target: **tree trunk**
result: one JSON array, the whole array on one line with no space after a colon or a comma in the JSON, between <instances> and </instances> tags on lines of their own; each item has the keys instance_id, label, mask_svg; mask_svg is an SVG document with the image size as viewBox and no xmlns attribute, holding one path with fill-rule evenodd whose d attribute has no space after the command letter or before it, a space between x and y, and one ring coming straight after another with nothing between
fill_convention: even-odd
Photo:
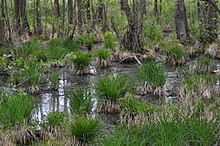
<instances>
[{"instance_id":1,"label":"tree trunk","mask_svg":"<svg viewBox=\"0 0 220 146\"><path fill-rule=\"evenodd\" d=\"M68 22L69 24L73 24L73 0L68 0Z\"/></svg>"},{"instance_id":2,"label":"tree trunk","mask_svg":"<svg viewBox=\"0 0 220 146\"><path fill-rule=\"evenodd\" d=\"M87 0L86 5L86 11L87 19L90 20L91 18L91 0Z\"/></svg>"},{"instance_id":3,"label":"tree trunk","mask_svg":"<svg viewBox=\"0 0 220 146\"><path fill-rule=\"evenodd\" d=\"M4 0L1 0L0 3L0 10L1 8L0 16L1 20L0 18L0 46L4 44L5 44L6 39L5 36L5 26L4 28L5 24L5 20L4 22L5 16L4 8L5 4L4 6Z\"/></svg>"},{"instance_id":4,"label":"tree trunk","mask_svg":"<svg viewBox=\"0 0 220 146\"><path fill-rule=\"evenodd\" d=\"M20 20L19 7L19 0L14 0L14 30L15 34L20 34L20 30L21 32L20 28L21 28L20 24Z\"/></svg>"},{"instance_id":5,"label":"tree trunk","mask_svg":"<svg viewBox=\"0 0 220 146\"><path fill-rule=\"evenodd\" d=\"M42 26L41 18L40 7L40 0L36 0L35 7L35 19L36 17L35 22L35 35L41 35L43 31Z\"/></svg>"},{"instance_id":6,"label":"tree trunk","mask_svg":"<svg viewBox=\"0 0 220 146\"><path fill-rule=\"evenodd\" d=\"M78 26L79 34L83 34L85 30L84 31L85 19L85 13L84 4L84 0L77 0L78 12Z\"/></svg>"},{"instance_id":7,"label":"tree trunk","mask_svg":"<svg viewBox=\"0 0 220 146\"><path fill-rule=\"evenodd\" d=\"M65 34L65 0L62 0L62 36L66 35Z\"/></svg>"},{"instance_id":8,"label":"tree trunk","mask_svg":"<svg viewBox=\"0 0 220 146\"><path fill-rule=\"evenodd\" d=\"M55 17L60 18L61 16L60 11L59 0L54 0L54 13Z\"/></svg>"},{"instance_id":9,"label":"tree trunk","mask_svg":"<svg viewBox=\"0 0 220 146\"><path fill-rule=\"evenodd\" d=\"M177 39L179 39L181 43L187 42L186 41L189 37L189 32L187 20L186 13L185 5L184 4L184 0L177 0L177 2L175 14L175 21L176 29Z\"/></svg>"},{"instance_id":10,"label":"tree trunk","mask_svg":"<svg viewBox=\"0 0 220 146\"><path fill-rule=\"evenodd\" d=\"M212 43L214 41L218 38L217 29L217 23L218 19L217 12L214 6L210 3L206 1L201 1L199 2L198 3L198 12L200 24L200 33L201 41L204 42ZM212 4L213 3L217 5L217 1L216 0L212 0Z\"/></svg>"},{"instance_id":11,"label":"tree trunk","mask_svg":"<svg viewBox=\"0 0 220 146\"><path fill-rule=\"evenodd\" d=\"M21 29L22 33L27 32L29 35L30 33L30 28L29 23L27 18L26 9L26 0L20 0L19 3L20 3L19 7L20 11L19 15L20 13L20 17L22 21L22 28Z\"/></svg>"},{"instance_id":12,"label":"tree trunk","mask_svg":"<svg viewBox=\"0 0 220 146\"><path fill-rule=\"evenodd\" d=\"M158 0L154 0L154 15L157 16L158 16Z\"/></svg>"}]
</instances>

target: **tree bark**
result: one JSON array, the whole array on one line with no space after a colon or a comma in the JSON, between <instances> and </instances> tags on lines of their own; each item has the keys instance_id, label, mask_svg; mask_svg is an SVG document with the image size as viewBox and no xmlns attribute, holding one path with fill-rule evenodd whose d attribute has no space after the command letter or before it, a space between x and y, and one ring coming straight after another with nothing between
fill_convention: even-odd
<instances>
[{"instance_id":1,"label":"tree bark","mask_svg":"<svg viewBox=\"0 0 220 146\"><path fill-rule=\"evenodd\" d=\"M35 5L35 35L41 35L43 31L42 26L41 18L40 7L40 0L36 0Z\"/></svg>"},{"instance_id":2,"label":"tree bark","mask_svg":"<svg viewBox=\"0 0 220 146\"><path fill-rule=\"evenodd\" d=\"M21 32L20 27L21 29L20 22L20 15L19 11L20 13L19 8L19 0L14 0L14 30L15 34L20 34L20 30Z\"/></svg>"},{"instance_id":3,"label":"tree bark","mask_svg":"<svg viewBox=\"0 0 220 146\"><path fill-rule=\"evenodd\" d=\"M26 0L21 0L19 1L20 3L19 7L20 11L20 17L22 21L22 28L21 29L22 33L27 32L29 35L31 33L30 30L29 22L28 21L26 11Z\"/></svg>"},{"instance_id":4,"label":"tree bark","mask_svg":"<svg viewBox=\"0 0 220 146\"><path fill-rule=\"evenodd\" d=\"M187 20L186 13L185 5L184 4L184 0L177 0L175 15L175 21L176 29L177 39L179 39L181 43L187 42L186 41L189 37L189 32Z\"/></svg>"},{"instance_id":5,"label":"tree bark","mask_svg":"<svg viewBox=\"0 0 220 146\"><path fill-rule=\"evenodd\" d=\"M68 0L68 22L69 24L73 24L73 0Z\"/></svg>"},{"instance_id":6,"label":"tree bark","mask_svg":"<svg viewBox=\"0 0 220 146\"><path fill-rule=\"evenodd\" d=\"M59 0L54 0L54 13L55 17L60 18L61 16L60 11Z\"/></svg>"},{"instance_id":7,"label":"tree bark","mask_svg":"<svg viewBox=\"0 0 220 146\"><path fill-rule=\"evenodd\" d=\"M6 39L5 36L5 26L4 28L5 24L5 15L4 8L5 4L4 6L4 0L1 0L0 3L0 7L1 11L0 16L1 20L0 18L0 46L4 44L5 44Z\"/></svg>"}]
</instances>

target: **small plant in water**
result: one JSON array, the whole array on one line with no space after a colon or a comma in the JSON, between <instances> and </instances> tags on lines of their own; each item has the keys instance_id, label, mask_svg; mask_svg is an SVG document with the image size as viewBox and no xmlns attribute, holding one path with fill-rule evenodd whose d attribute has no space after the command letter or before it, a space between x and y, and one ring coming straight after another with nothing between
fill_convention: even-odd
<instances>
[{"instance_id":1,"label":"small plant in water","mask_svg":"<svg viewBox=\"0 0 220 146\"><path fill-rule=\"evenodd\" d=\"M163 95L163 85L165 84L166 80L164 68L162 65L158 64L154 61L149 61L148 63L143 65L138 69L137 73L137 77L139 81L140 84L137 89L137 92L141 94L153 93L160 96Z\"/></svg>"},{"instance_id":2,"label":"small plant in water","mask_svg":"<svg viewBox=\"0 0 220 146\"><path fill-rule=\"evenodd\" d=\"M126 97L123 101L121 107L123 109L132 113L144 113L147 109L147 105L143 103L140 102L137 98L133 97Z\"/></svg>"},{"instance_id":3,"label":"small plant in water","mask_svg":"<svg viewBox=\"0 0 220 146\"><path fill-rule=\"evenodd\" d=\"M75 118L73 122L71 122L69 126L70 132L73 138L77 138L78 139L82 142L92 142L99 132L100 128L100 124L99 120L90 118L84 118L78 117L76 118Z\"/></svg>"},{"instance_id":4,"label":"small plant in water","mask_svg":"<svg viewBox=\"0 0 220 146\"><path fill-rule=\"evenodd\" d=\"M99 98L105 99L113 101L117 101L119 98L123 98L128 90L129 89L128 80L126 76L124 75L117 75L119 76L108 77L102 78L97 81L96 86L96 92Z\"/></svg>"},{"instance_id":5,"label":"small plant in water","mask_svg":"<svg viewBox=\"0 0 220 146\"><path fill-rule=\"evenodd\" d=\"M49 80L51 84L51 89L55 88L53 89L57 90L58 86L57 88L59 81L59 75L56 73L52 73L49 78Z\"/></svg>"},{"instance_id":6,"label":"small plant in water","mask_svg":"<svg viewBox=\"0 0 220 146\"><path fill-rule=\"evenodd\" d=\"M73 65L73 74L80 75L88 74L89 72L88 68L90 64L91 60L91 59L90 55L82 52L75 52L71 59L70 59Z\"/></svg>"},{"instance_id":7,"label":"small plant in water","mask_svg":"<svg viewBox=\"0 0 220 146\"><path fill-rule=\"evenodd\" d=\"M92 97L87 91L82 89L77 89L79 90L75 90L72 94L71 93L68 97L70 101L71 112L75 114L79 114L79 115L83 114L90 113L92 108Z\"/></svg>"},{"instance_id":8,"label":"small plant in water","mask_svg":"<svg viewBox=\"0 0 220 146\"><path fill-rule=\"evenodd\" d=\"M101 49L95 52L95 56L97 57L97 61L95 62L97 62L97 66L104 67L109 67L111 65L111 61L110 56L111 54L109 50L103 49Z\"/></svg>"}]
</instances>

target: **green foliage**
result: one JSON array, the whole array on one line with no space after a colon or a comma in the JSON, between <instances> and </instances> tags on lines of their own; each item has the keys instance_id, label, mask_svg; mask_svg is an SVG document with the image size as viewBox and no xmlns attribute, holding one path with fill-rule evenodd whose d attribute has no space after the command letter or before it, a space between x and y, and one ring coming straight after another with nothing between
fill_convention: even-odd
<instances>
[{"instance_id":1,"label":"green foliage","mask_svg":"<svg viewBox=\"0 0 220 146\"><path fill-rule=\"evenodd\" d=\"M65 114L62 112L54 112L50 113L47 117L47 125L52 127L61 126L63 125L65 118Z\"/></svg>"},{"instance_id":2,"label":"green foliage","mask_svg":"<svg viewBox=\"0 0 220 146\"><path fill-rule=\"evenodd\" d=\"M93 48L94 44L94 36L90 34L85 34L80 36L76 39L87 47L87 49L91 50Z\"/></svg>"},{"instance_id":3,"label":"green foliage","mask_svg":"<svg viewBox=\"0 0 220 146\"><path fill-rule=\"evenodd\" d=\"M1 104L0 105L0 125L4 127L8 127L13 126L17 124L26 124L31 119L31 115L33 107L33 103L31 97L25 94L19 93L16 94L12 96L11 95L9 96L3 95L2 100L3 100Z\"/></svg>"},{"instance_id":4,"label":"green foliage","mask_svg":"<svg viewBox=\"0 0 220 146\"><path fill-rule=\"evenodd\" d=\"M208 57L204 56L202 56L198 58L197 62L197 66L196 67L197 73L200 73L198 74L203 73L210 73L212 64L212 60Z\"/></svg>"},{"instance_id":5,"label":"green foliage","mask_svg":"<svg viewBox=\"0 0 220 146\"><path fill-rule=\"evenodd\" d=\"M99 132L100 128L100 124L99 120L95 119L87 118L81 118L77 117L79 118L74 119L74 121L70 123L69 127L71 135L74 137L78 138L80 141L85 142L89 142L93 141L93 140L97 135Z\"/></svg>"},{"instance_id":6,"label":"green foliage","mask_svg":"<svg viewBox=\"0 0 220 146\"><path fill-rule=\"evenodd\" d=\"M109 59L110 55L110 51L105 49L99 49L101 50L98 50L95 52L95 56L99 58L100 59L106 60Z\"/></svg>"},{"instance_id":7,"label":"green foliage","mask_svg":"<svg viewBox=\"0 0 220 146\"><path fill-rule=\"evenodd\" d=\"M103 98L108 100L115 101L120 98L123 98L128 90L129 86L128 84L128 80L126 76L124 75L117 75L119 76L108 77L102 78L97 81L96 86L96 92L99 98Z\"/></svg>"},{"instance_id":8,"label":"green foliage","mask_svg":"<svg viewBox=\"0 0 220 146\"><path fill-rule=\"evenodd\" d=\"M114 37L112 32L106 31L108 32L105 32L104 48L111 49L113 49L116 45L114 41Z\"/></svg>"},{"instance_id":9,"label":"green foliage","mask_svg":"<svg viewBox=\"0 0 220 146\"><path fill-rule=\"evenodd\" d=\"M50 76L49 79L50 83L51 81L52 86L54 86L58 85L59 79L59 75L58 74L53 72Z\"/></svg>"},{"instance_id":10,"label":"green foliage","mask_svg":"<svg viewBox=\"0 0 220 146\"><path fill-rule=\"evenodd\" d=\"M61 46L66 49L70 52L72 51L76 51L78 48L80 44L80 43L77 39L73 39L67 38L68 39L64 39L61 43Z\"/></svg>"},{"instance_id":11,"label":"green foliage","mask_svg":"<svg viewBox=\"0 0 220 146\"><path fill-rule=\"evenodd\" d=\"M164 67L162 65L158 64L154 61L150 61L140 67L137 72L137 76L139 81L142 82L146 82L153 85L153 86L157 87L161 87L165 84L166 80Z\"/></svg>"},{"instance_id":12,"label":"green foliage","mask_svg":"<svg viewBox=\"0 0 220 146\"><path fill-rule=\"evenodd\" d=\"M137 113L144 113L147 109L147 105L143 103L140 102L137 98L133 97L126 97L123 102L121 106L122 108L123 109L130 112Z\"/></svg>"},{"instance_id":13,"label":"green foliage","mask_svg":"<svg viewBox=\"0 0 220 146\"><path fill-rule=\"evenodd\" d=\"M37 64L34 60L30 60L26 62L25 61L24 69L23 71L26 79L27 79L30 86L35 85L39 84L39 83L42 78L41 74L41 70L39 64Z\"/></svg>"},{"instance_id":14,"label":"green foliage","mask_svg":"<svg viewBox=\"0 0 220 146\"><path fill-rule=\"evenodd\" d=\"M147 47L153 47L149 45L152 45L153 42L155 46L157 42L158 43L163 37L163 33L161 27L158 25L151 25L147 27L146 26L145 32L146 30L145 34L146 32L147 38L150 40L147 40L147 45L148 43Z\"/></svg>"},{"instance_id":15,"label":"green foliage","mask_svg":"<svg viewBox=\"0 0 220 146\"><path fill-rule=\"evenodd\" d=\"M185 55L184 49L178 44L174 42L163 42L159 45L161 46L163 50L162 50L164 55L167 57L167 62L175 64L179 64L177 63L181 64L184 61Z\"/></svg>"},{"instance_id":16,"label":"green foliage","mask_svg":"<svg viewBox=\"0 0 220 146\"><path fill-rule=\"evenodd\" d=\"M72 94L71 93L68 97L70 101L71 112L77 114L85 114L91 112L92 106L92 98L90 94L85 90L81 89L77 89L79 90L75 90Z\"/></svg>"},{"instance_id":17,"label":"green foliage","mask_svg":"<svg viewBox=\"0 0 220 146\"><path fill-rule=\"evenodd\" d=\"M79 69L84 69L88 67L90 65L91 59L90 55L82 52L75 52L73 57L70 59L75 67Z\"/></svg>"}]
</instances>

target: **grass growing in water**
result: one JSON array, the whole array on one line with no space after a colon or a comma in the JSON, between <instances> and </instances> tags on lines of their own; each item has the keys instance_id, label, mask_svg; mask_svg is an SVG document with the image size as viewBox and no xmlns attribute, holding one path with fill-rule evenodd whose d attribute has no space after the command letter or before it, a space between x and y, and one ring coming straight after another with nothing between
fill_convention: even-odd
<instances>
[{"instance_id":1,"label":"grass growing in water","mask_svg":"<svg viewBox=\"0 0 220 146\"><path fill-rule=\"evenodd\" d=\"M25 94L19 93L18 94L11 96L7 96L3 95L3 100L1 104L0 105L0 125L6 127L14 126L14 125L18 124L22 124L29 123L27 122L31 119L31 115L33 107L33 103L31 97Z\"/></svg>"},{"instance_id":2,"label":"grass growing in water","mask_svg":"<svg viewBox=\"0 0 220 146\"><path fill-rule=\"evenodd\" d=\"M75 114L83 114L90 113L92 108L92 97L87 91L82 89L77 89L79 90L75 90L72 94L71 93L68 97L70 101L71 112Z\"/></svg>"},{"instance_id":3,"label":"grass growing in water","mask_svg":"<svg viewBox=\"0 0 220 146\"><path fill-rule=\"evenodd\" d=\"M104 67L106 67L110 66L111 62L110 64L110 56L111 54L109 50L103 49L101 49L95 52L95 56L97 57L97 66Z\"/></svg>"},{"instance_id":4,"label":"grass growing in water","mask_svg":"<svg viewBox=\"0 0 220 146\"><path fill-rule=\"evenodd\" d=\"M58 85L59 81L59 75L56 73L52 73L49 78L49 80L52 86L55 87Z\"/></svg>"},{"instance_id":5,"label":"grass growing in water","mask_svg":"<svg viewBox=\"0 0 220 146\"><path fill-rule=\"evenodd\" d=\"M52 127L61 126L63 125L65 118L65 114L62 112L54 112L50 113L47 117L47 125Z\"/></svg>"},{"instance_id":6,"label":"grass growing in water","mask_svg":"<svg viewBox=\"0 0 220 146\"><path fill-rule=\"evenodd\" d=\"M126 76L124 75L117 75L119 76L107 77L103 78L98 80L96 84L96 91L99 98L108 99L106 100L116 101L120 98L123 98L128 90L129 86L128 85L128 80Z\"/></svg>"},{"instance_id":7,"label":"grass growing in water","mask_svg":"<svg viewBox=\"0 0 220 146\"><path fill-rule=\"evenodd\" d=\"M72 123L70 123L69 127L71 135L76 138L83 142L89 142L93 141L93 140L98 134L100 129L100 125L99 120L95 119L87 118L78 118L80 117L76 118Z\"/></svg>"},{"instance_id":8,"label":"grass growing in water","mask_svg":"<svg viewBox=\"0 0 220 146\"><path fill-rule=\"evenodd\" d=\"M141 83L140 87L138 87L138 92L141 92L145 94L150 92L155 94L162 95L163 93L163 88L162 90L164 83L165 85L166 80L164 67L162 65L158 64L154 61L150 61L146 64L145 64L138 69L137 73L137 77L140 83Z\"/></svg>"},{"instance_id":9,"label":"grass growing in water","mask_svg":"<svg viewBox=\"0 0 220 146\"><path fill-rule=\"evenodd\" d=\"M140 102L137 98L133 97L126 97L123 102L121 106L121 108L127 111L134 113L144 113L147 109L147 105L145 104Z\"/></svg>"}]
</instances>

